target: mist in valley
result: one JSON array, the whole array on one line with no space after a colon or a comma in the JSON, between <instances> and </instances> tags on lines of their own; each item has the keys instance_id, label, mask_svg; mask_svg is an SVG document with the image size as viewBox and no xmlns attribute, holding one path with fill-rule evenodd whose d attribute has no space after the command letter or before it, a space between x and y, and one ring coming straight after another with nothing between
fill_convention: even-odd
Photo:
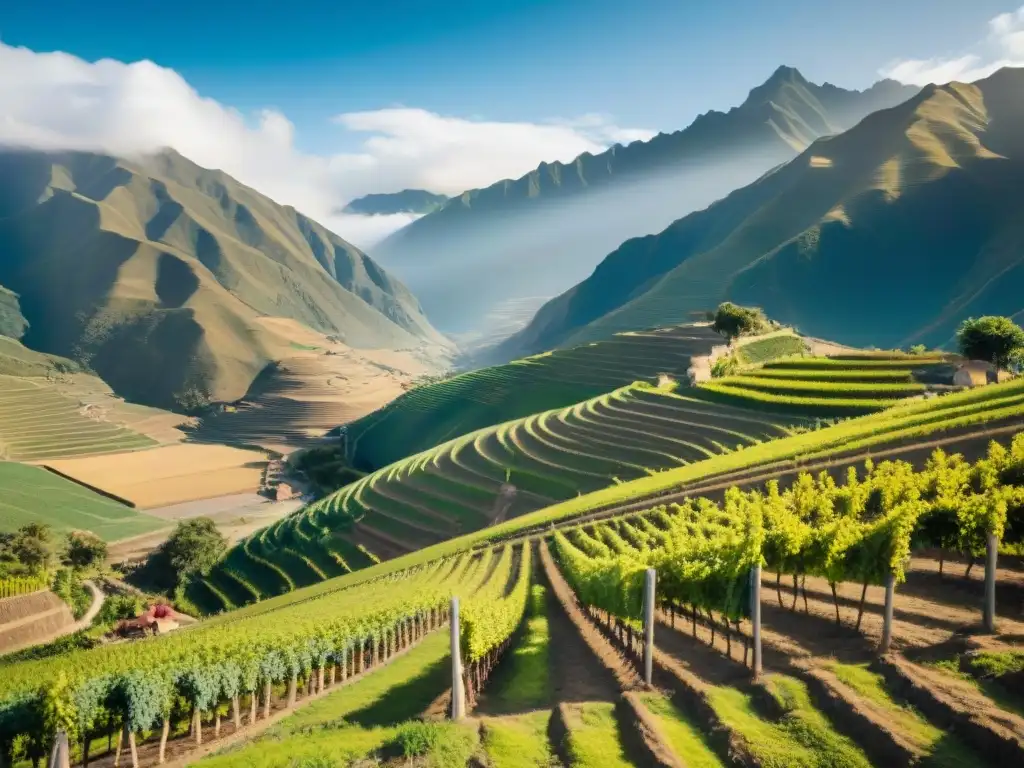
<instances>
[{"instance_id":1,"label":"mist in valley","mask_svg":"<svg viewBox=\"0 0 1024 768\"><path fill-rule=\"evenodd\" d=\"M757 179L767 171L792 157L792 153L775 145L737 155L713 157L658 175L649 174L628 183L623 181L566 200L551 196L526 200L511 211L465 213L441 232L400 241L400 246L372 248L369 253L412 289L435 328L456 338L478 339L482 335L492 343L510 334L530 320L539 298L559 295L590 275L603 258L629 238L659 233L672 222Z\"/></svg>"}]
</instances>

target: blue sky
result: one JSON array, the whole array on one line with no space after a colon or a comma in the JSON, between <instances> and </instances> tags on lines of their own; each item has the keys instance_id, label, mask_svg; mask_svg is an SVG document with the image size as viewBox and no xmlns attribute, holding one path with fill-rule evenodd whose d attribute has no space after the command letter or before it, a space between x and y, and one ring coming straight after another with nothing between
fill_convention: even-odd
<instances>
[{"instance_id":1,"label":"blue sky","mask_svg":"<svg viewBox=\"0 0 1024 768\"><path fill-rule=\"evenodd\" d=\"M43 11L38 3L11 1L0 17L0 41L38 51L64 50L90 61L107 57L128 62L146 58L177 71L201 94L245 111L267 107L279 109L296 125L296 146L308 152L335 151L358 139L340 134L327 120L338 113L404 105L469 118L536 121L598 112L612 115L619 124L667 131L684 127L698 112L735 105L781 62L798 67L811 79L862 88L877 78L879 68L896 59L955 56L985 35L987 20L1018 5L994 0L862 0L851 2L736 0L623 3L600 0L481 0L342 2L261 0L90 1L50 0Z\"/></svg>"}]
</instances>

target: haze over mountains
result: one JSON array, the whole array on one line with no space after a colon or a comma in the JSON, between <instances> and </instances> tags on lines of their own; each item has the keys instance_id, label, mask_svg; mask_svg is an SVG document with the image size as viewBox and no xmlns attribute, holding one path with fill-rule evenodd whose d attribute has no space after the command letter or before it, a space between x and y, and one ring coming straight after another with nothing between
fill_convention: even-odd
<instances>
[{"instance_id":1,"label":"haze over mountains","mask_svg":"<svg viewBox=\"0 0 1024 768\"><path fill-rule=\"evenodd\" d=\"M561 291L588 274L596 263L628 237L657 232L685 213L704 206L798 154L817 138L847 129L871 112L903 102L918 89L884 80L863 93L809 82L795 69L781 66L765 83L752 90L743 104L726 113L708 112L684 130L625 146L617 145L599 155L583 154L571 163L542 164L527 176L467 192L397 232L372 250L373 256L402 276L420 300L430 320L442 331L458 333L475 329L484 318L509 301Z\"/></svg>"},{"instance_id":2,"label":"haze over mountains","mask_svg":"<svg viewBox=\"0 0 1024 768\"><path fill-rule=\"evenodd\" d=\"M770 316L812 334L854 345L895 346L948 344L963 318L984 314L1016 315L1024 309L1024 88L1024 69L1004 69L978 83L929 86L907 102L871 115L845 134L820 139L791 162L701 211L678 220L658 235L628 240L606 257L588 278L543 307L528 327L502 345L500 355L506 357L605 337L618 331L687 320L726 299L763 307Z\"/></svg>"},{"instance_id":3,"label":"haze over mountains","mask_svg":"<svg viewBox=\"0 0 1024 768\"><path fill-rule=\"evenodd\" d=\"M240 398L260 371L293 348L286 326L266 318L285 318L337 337L349 345L401 348L448 343L433 329L410 292L362 252L292 208L279 205L219 171L203 169L171 150L146 160L129 161L87 152L47 153L9 150L0 152L0 307L1 330L37 350L70 357L89 366L126 399L166 407L188 407Z\"/></svg>"},{"instance_id":4,"label":"haze over mountains","mask_svg":"<svg viewBox=\"0 0 1024 768\"><path fill-rule=\"evenodd\" d=\"M341 212L360 215L388 215L405 213L414 214L427 214L439 209L449 200L447 195L433 193L425 190L413 189L407 189L396 193L385 193L369 194L353 200L344 207Z\"/></svg>"}]
</instances>

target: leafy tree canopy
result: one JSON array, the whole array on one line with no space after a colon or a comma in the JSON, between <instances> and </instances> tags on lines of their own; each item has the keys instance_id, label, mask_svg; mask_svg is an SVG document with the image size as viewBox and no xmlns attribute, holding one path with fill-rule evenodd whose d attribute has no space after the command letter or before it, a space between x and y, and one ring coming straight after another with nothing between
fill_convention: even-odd
<instances>
[{"instance_id":1,"label":"leafy tree canopy","mask_svg":"<svg viewBox=\"0 0 1024 768\"><path fill-rule=\"evenodd\" d=\"M179 582L196 573L205 575L224 553L227 547L227 540L217 529L213 520L206 517L197 517L180 522L174 531L162 547L164 553Z\"/></svg>"},{"instance_id":2,"label":"leafy tree canopy","mask_svg":"<svg viewBox=\"0 0 1024 768\"><path fill-rule=\"evenodd\" d=\"M728 302L720 304L714 316L713 329L717 332L723 334L731 341L739 336L752 335L766 331L771 327L762 309L754 307L744 307Z\"/></svg>"},{"instance_id":3,"label":"leafy tree canopy","mask_svg":"<svg viewBox=\"0 0 1024 768\"><path fill-rule=\"evenodd\" d=\"M979 318L970 318L964 321L957 332L958 347L961 354L970 359L985 360L1005 369L1014 359L1019 359L1024 347L1024 331L1008 317L987 316Z\"/></svg>"},{"instance_id":4,"label":"leafy tree canopy","mask_svg":"<svg viewBox=\"0 0 1024 768\"><path fill-rule=\"evenodd\" d=\"M9 575L36 574L46 570L52 565L55 549L51 531L47 525L31 523L21 527L17 532L0 534L0 575Z\"/></svg>"},{"instance_id":5,"label":"leafy tree canopy","mask_svg":"<svg viewBox=\"0 0 1024 768\"><path fill-rule=\"evenodd\" d=\"M67 535L64 558L66 563L76 568L82 568L104 562L107 556L107 544L100 538L89 532L75 531Z\"/></svg>"}]
</instances>

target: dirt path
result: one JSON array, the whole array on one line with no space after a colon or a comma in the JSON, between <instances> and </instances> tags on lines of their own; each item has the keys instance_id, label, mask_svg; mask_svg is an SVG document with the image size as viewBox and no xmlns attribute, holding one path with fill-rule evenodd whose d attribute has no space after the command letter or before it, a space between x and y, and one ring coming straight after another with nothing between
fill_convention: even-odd
<instances>
[{"instance_id":1,"label":"dirt path","mask_svg":"<svg viewBox=\"0 0 1024 768\"><path fill-rule=\"evenodd\" d=\"M559 605L557 597L548 589L546 598L550 637L549 667L554 703L597 701L615 702L619 694L619 687L612 673L594 659L592 652L576 628Z\"/></svg>"}]
</instances>

